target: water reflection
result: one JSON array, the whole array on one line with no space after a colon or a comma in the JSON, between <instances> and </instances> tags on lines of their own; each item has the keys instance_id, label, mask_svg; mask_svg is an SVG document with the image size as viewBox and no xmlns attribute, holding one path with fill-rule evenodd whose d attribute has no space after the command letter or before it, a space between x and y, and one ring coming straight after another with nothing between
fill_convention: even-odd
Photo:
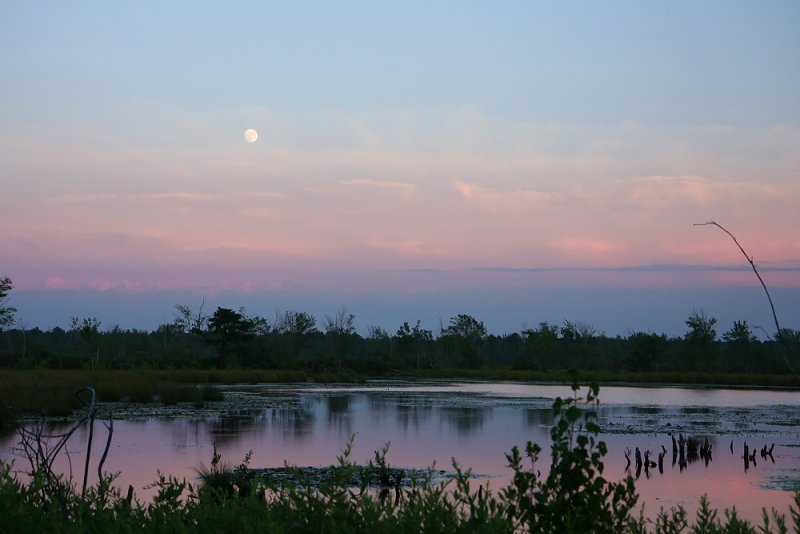
<instances>
[{"instance_id":1,"label":"water reflection","mask_svg":"<svg viewBox=\"0 0 800 534\"><path fill-rule=\"evenodd\" d=\"M345 394L337 394L335 395L330 395L324 398L324 403L327 410L327 418L328 426L339 433L351 434L353 430L351 407L351 402L353 399L353 395Z\"/></svg>"},{"instance_id":2,"label":"water reflection","mask_svg":"<svg viewBox=\"0 0 800 534\"><path fill-rule=\"evenodd\" d=\"M256 426L258 417L263 412L254 410L243 410L217 416L207 419L210 433L215 443L223 444L229 441L236 441L246 432Z\"/></svg>"},{"instance_id":3,"label":"water reflection","mask_svg":"<svg viewBox=\"0 0 800 534\"><path fill-rule=\"evenodd\" d=\"M775 445L773 442L769 447L765 445L759 450L755 446L750 449L746 441L744 442L742 460L743 458L743 464L744 472L747 473L751 466L753 467L757 467L757 453L760 453L762 461L767 462L776 463L773 454ZM733 454L733 443L731 449Z\"/></svg>"},{"instance_id":4,"label":"water reflection","mask_svg":"<svg viewBox=\"0 0 800 534\"><path fill-rule=\"evenodd\" d=\"M726 446L721 436L711 435L696 435L686 436L679 434L669 436L671 443L671 470L683 476L691 469L703 468L709 470L716 455L728 453L729 459L723 461L721 471L735 472L737 468L746 475L760 464L764 466L776 465L776 461L774 456L775 442L759 446L755 446L744 441L738 443L732 438ZM642 446L626 447L624 454L626 464L624 472L638 480L643 476L649 480L656 474L665 475L665 459L668 455L668 447L660 440L652 450L652 442Z\"/></svg>"},{"instance_id":5,"label":"water reflection","mask_svg":"<svg viewBox=\"0 0 800 534\"><path fill-rule=\"evenodd\" d=\"M284 460L296 465L329 465L354 433L353 460L366 461L387 442L391 442L389 458L394 465L412 467L449 466L451 455L477 473L490 474L492 487L501 488L508 478L504 453L531 440L548 450L553 413L546 393L556 394L560 389L538 385L480 384L447 384L428 387L415 385L343 388L283 387L236 389L242 402L219 414L115 422L114 443L106 465L109 470L122 472L122 484L135 484L137 491L153 481L156 469L191 479L198 461L209 462L214 443L229 462L236 464L249 449L254 450L253 467L281 465ZM679 504L691 506L706 492L718 506L736 505L745 517L758 518L761 506L780 506L787 511L792 493L775 489L775 473L800 473L800 428L796 422L797 395L793 405L783 391L778 393L771 405L741 406L741 399L728 394L698 395L693 390L631 388L603 388L604 403L597 410L608 452L604 477L615 481L628 474L638 478L636 488L652 513L660 506ZM0 455L9 458L15 438L0 438ZM627 405L612 397L612 389L619 391L622 399L658 399ZM770 400L769 391L749 395L760 403ZM679 393L688 396L672 406L666 401ZM546 452L536 467L545 472L549 457ZM85 444L85 433L75 437L76 450ZM696 405L704 398L713 398L714 407ZM717 406L728 397L734 405ZM74 452L73 463L80 462L80 451ZM683 455L677 441L684 436ZM699 440L690 448L689 435ZM707 442L708 455L699 452ZM674 450L670 433L677 439Z\"/></svg>"},{"instance_id":6,"label":"water reflection","mask_svg":"<svg viewBox=\"0 0 800 534\"><path fill-rule=\"evenodd\" d=\"M434 416L434 409L429 405L421 404L423 405L399 406L396 410L396 420L399 428L403 434L408 434L410 430L418 432L422 426L429 424Z\"/></svg>"},{"instance_id":7,"label":"water reflection","mask_svg":"<svg viewBox=\"0 0 800 534\"><path fill-rule=\"evenodd\" d=\"M633 406L628 409L633 413L638 414L648 414L655 415L660 414L664 412L664 408L659 406Z\"/></svg>"},{"instance_id":8,"label":"water reflection","mask_svg":"<svg viewBox=\"0 0 800 534\"><path fill-rule=\"evenodd\" d=\"M307 403L302 403L295 406L273 408L269 410L268 425L268 429L273 433L282 437L289 442L301 441L310 437L312 433L315 421L315 412L312 406Z\"/></svg>"},{"instance_id":9,"label":"water reflection","mask_svg":"<svg viewBox=\"0 0 800 534\"><path fill-rule=\"evenodd\" d=\"M179 447L187 447L191 443L200 443L205 437L205 433L199 420L178 419L173 421L169 426L169 430L174 446Z\"/></svg>"},{"instance_id":10,"label":"water reflection","mask_svg":"<svg viewBox=\"0 0 800 534\"><path fill-rule=\"evenodd\" d=\"M481 429L487 416L492 412L488 409L474 408L469 407L465 408L451 407L445 407L440 410L440 416L443 421L449 424L452 429L453 427L460 436L467 436Z\"/></svg>"},{"instance_id":11,"label":"water reflection","mask_svg":"<svg viewBox=\"0 0 800 534\"><path fill-rule=\"evenodd\" d=\"M544 409L538 408L536 409L528 409L523 411L525 424L529 426L538 427L550 427L553 423L553 409Z\"/></svg>"}]
</instances>

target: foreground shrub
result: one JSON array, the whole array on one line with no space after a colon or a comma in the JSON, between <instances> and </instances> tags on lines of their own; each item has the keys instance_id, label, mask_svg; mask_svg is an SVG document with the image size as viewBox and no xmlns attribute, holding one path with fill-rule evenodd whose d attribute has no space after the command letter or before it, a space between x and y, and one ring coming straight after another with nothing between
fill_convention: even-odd
<instances>
[{"instance_id":1,"label":"foreground shrub","mask_svg":"<svg viewBox=\"0 0 800 534\"><path fill-rule=\"evenodd\" d=\"M557 398L554 404L556 421L551 430L552 448L552 460L547 476L542 478L534 471L541 449L537 444L528 442L525 454L532 464L530 470L523 470L521 455L516 447L506 456L514 473L512 484L502 492L503 499L512 505L521 525L538 532L621 532L625 530L638 499L632 478L628 476L624 482L611 483L602 476L604 467L603 458L607 452L605 443L596 439L600 429L596 422L595 408L598 403L598 386L590 386L585 402L587 406L581 407L577 396L578 386L573 385L574 398L565 400Z\"/></svg>"}]
</instances>

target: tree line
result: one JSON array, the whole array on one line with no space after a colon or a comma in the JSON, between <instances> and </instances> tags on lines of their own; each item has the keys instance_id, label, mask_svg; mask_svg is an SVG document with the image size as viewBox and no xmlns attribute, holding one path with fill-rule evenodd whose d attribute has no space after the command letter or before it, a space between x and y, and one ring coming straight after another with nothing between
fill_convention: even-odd
<instances>
[{"instance_id":1,"label":"tree line","mask_svg":"<svg viewBox=\"0 0 800 534\"><path fill-rule=\"evenodd\" d=\"M57 327L47 331L14 326L15 309L7 305L13 285L9 276L0 278L0 368L104 369L155 368L228 368L232 367L305 370L311 372L352 372L372 374L433 369L465 369L508 368L543 372L564 369L603 370L618 372L660 372L795 373L794 359L800 340L800 332L785 328L765 342L757 338L747 320L738 320L718 338L716 318L696 310L685 321L687 329L683 336L674 337L646 332L633 332L626 336L610 337L588 324L566 320L560 325L542 321L535 327L504 335L489 334L483 322L468 314L457 314L436 333L423 327L420 320L404 322L393 332L371 325L366 336L358 335L354 325L355 315L343 308L319 321L311 313L291 310L276 313L273 319L247 314L246 310L217 307L213 314L206 311L204 301L196 310L182 303L175 306L174 320L150 331L113 327L103 330L101 321L93 317L71 317L68 329Z\"/></svg>"},{"instance_id":2,"label":"tree line","mask_svg":"<svg viewBox=\"0 0 800 534\"><path fill-rule=\"evenodd\" d=\"M176 305L175 319L151 331L113 327L105 330L97 318L71 318L69 328L38 329L8 328L0 331L0 369L123 369L142 368L199 369L248 368L304 370L313 373L354 373L374 375L442 369L483 369L500 368L539 371L574 369L620 372L703 372L784 374L790 371L779 349L780 343L798 345L800 334L786 328L778 339L763 341L756 337L747 321L737 321L718 337L716 319L698 311L687 317L685 335L675 337L645 332L633 332L626 336L608 336L588 324L566 320L561 325L542 321L537 326L502 335L489 334L483 322L468 314L457 314L435 334L418 320L401 324L394 333L373 325L364 336L358 334L354 326L355 316L343 308L321 320L306 312L289 310L277 314L273 320L247 314L245 310L220 307L208 314L184 305Z\"/></svg>"}]
</instances>

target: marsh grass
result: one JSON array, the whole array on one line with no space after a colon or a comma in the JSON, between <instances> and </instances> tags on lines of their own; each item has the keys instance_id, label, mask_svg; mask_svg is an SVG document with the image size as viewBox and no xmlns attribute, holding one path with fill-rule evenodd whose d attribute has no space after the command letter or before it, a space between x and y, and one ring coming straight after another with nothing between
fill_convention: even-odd
<instances>
[{"instance_id":1,"label":"marsh grass","mask_svg":"<svg viewBox=\"0 0 800 534\"><path fill-rule=\"evenodd\" d=\"M310 377L303 372L289 371L239 369L214 370L141 370L0 370L0 405L4 408L0 414L0 424L12 424L14 416L30 414L54 417L67 417L81 405L74 397L74 391L87 384L92 384L101 402L125 401L135 403L149 403L157 400L167 405L190 401L199 407L208 402L223 400L223 393L215 384L293 383L305 381ZM327 374L320 377L324 383L355 380L353 376Z\"/></svg>"}]
</instances>

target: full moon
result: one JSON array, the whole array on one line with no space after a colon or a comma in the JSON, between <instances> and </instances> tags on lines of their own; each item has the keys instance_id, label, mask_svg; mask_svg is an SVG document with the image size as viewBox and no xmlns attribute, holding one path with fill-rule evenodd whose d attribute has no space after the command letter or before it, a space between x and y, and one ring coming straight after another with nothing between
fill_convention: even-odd
<instances>
[{"instance_id":1,"label":"full moon","mask_svg":"<svg viewBox=\"0 0 800 534\"><path fill-rule=\"evenodd\" d=\"M245 130L244 135L245 140L249 143L254 143L257 141L258 137L258 132L254 129L249 129Z\"/></svg>"}]
</instances>

